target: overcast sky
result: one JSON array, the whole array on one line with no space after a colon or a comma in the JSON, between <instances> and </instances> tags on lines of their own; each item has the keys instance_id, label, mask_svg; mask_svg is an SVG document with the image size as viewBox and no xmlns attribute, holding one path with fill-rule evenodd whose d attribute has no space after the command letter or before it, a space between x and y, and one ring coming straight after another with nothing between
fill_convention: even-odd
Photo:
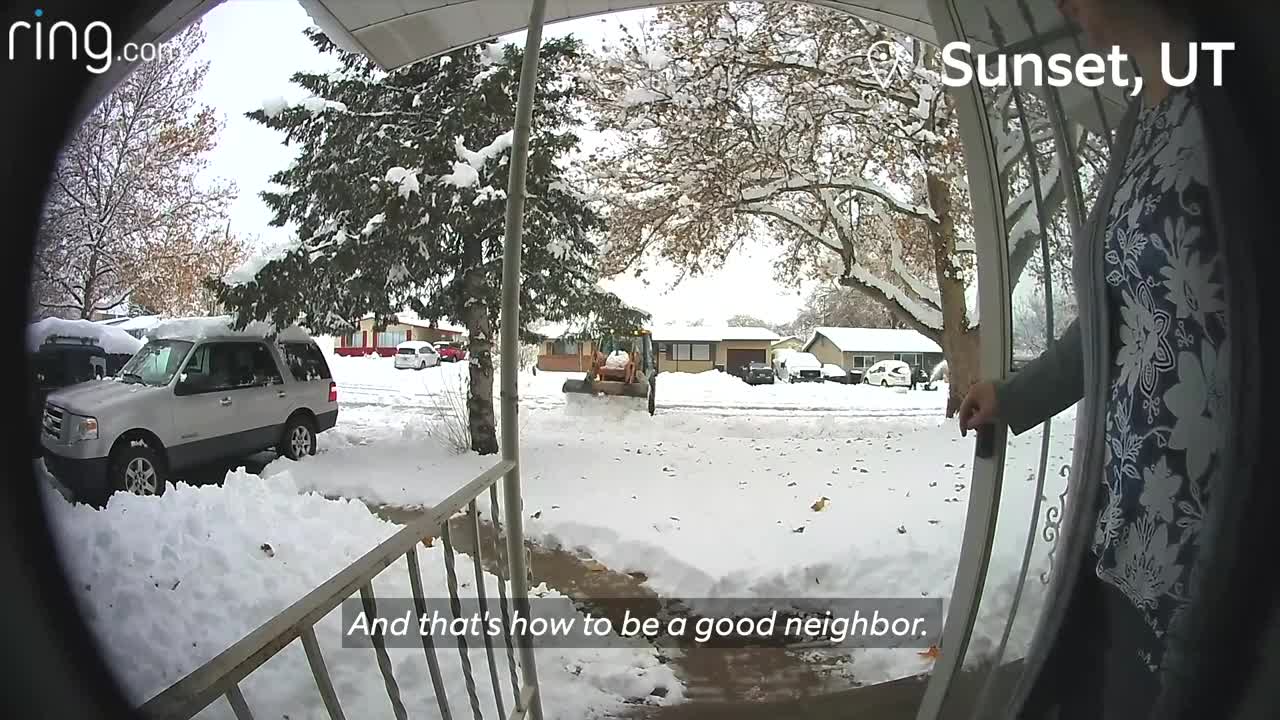
<instances>
[{"instance_id":1,"label":"overcast sky","mask_svg":"<svg viewBox=\"0 0 1280 720\"><path fill-rule=\"evenodd\" d=\"M240 194L232 207L232 227L242 235L261 236L264 242L280 241L283 231L268 226L271 214L257 195L266 187L269 175L289 164L293 151L281 144L279 134L243 117L244 113L260 107L265 99L282 96L288 99L300 99L306 94L288 82L293 72L323 70L332 64L313 49L301 32L312 24L304 11L292 0L228 0L203 18L208 37L200 55L211 63L201 100L221 113L226 124L211 160L210 175L235 181ZM800 288L779 286L771 277L778 250L764 237L734 256L716 274L687 280L674 288L670 287L677 274L673 267L647 267L641 279L627 278L611 282L608 286L629 302L652 312L656 323L665 324L701 319L713 325L738 312L753 315L770 322L785 322L794 317L803 300ZM615 33L619 22L634 23L642 17L633 12L550 25L543 35L551 37L572 33L594 46ZM523 43L523 32L504 39Z\"/></svg>"}]
</instances>

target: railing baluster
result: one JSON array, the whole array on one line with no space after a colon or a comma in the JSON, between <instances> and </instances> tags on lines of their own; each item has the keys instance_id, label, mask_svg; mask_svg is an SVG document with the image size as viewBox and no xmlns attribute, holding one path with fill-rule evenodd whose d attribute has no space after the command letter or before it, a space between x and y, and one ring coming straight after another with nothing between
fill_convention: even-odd
<instances>
[{"instance_id":1,"label":"railing baluster","mask_svg":"<svg viewBox=\"0 0 1280 720\"><path fill-rule=\"evenodd\" d=\"M441 527L441 534L450 600L451 611L455 619L461 617L461 604L459 598L457 580L454 562L454 551L451 539L449 522L446 518ZM466 640L463 634L458 634L457 639L460 659L474 717L478 720L482 720L483 714L481 710L477 693Z\"/></svg>"},{"instance_id":2,"label":"railing baluster","mask_svg":"<svg viewBox=\"0 0 1280 720\"><path fill-rule=\"evenodd\" d=\"M469 504L470 521L470 531L473 547L473 563L476 586L477 605L480 616L486 627L483 638L495 700L498 717L503 717L505 713L497 664L491 635L487 632L488 614L487 597L485 587L485 574L482 562L481 541L479 525L477 500L473 499Z\"/></svg>"},{"instance_id":3,"label":"railing baluster","mask_svg":"<svg viewBox=\"0 0 1280 720\"><path fill-rule=\"evenodd\" d=\"M428 631L420 634L428 666L429 673L440 711L442 720L453 720L439 665L433 638ZM421 618L427 618L427 610L416 549L412 548L406 553L416 615L419 623L423 622Z\"/></svg>"},{"instance_id":4,"label":"railing baluster","mask_svg":"<svg viewBox=\"0 0 1280 720\"><path fill-rule=\"evenodd\" d=\"M300 633L306 655L322 699L331 720L346 720L328 672L314 630L314 626L308 626Z\"/></svg>"},{"instance_id":5,"label":"railing baluster","mask_svg":"<svg viewBox=\"0 0 1280 720\"><path fill-rule=\"evenodd\" d=\"M371 639L374 646L378 665L382 675L395 717L399 720L407 720L407 713L401 699L397 683L394 677L392 665L386 645L384 633L375 629L371 634ZM360 586L360 595L365 615L371 622L377 617L376 602L371 582Z\"/></svg>"},{"instance_id":6,"label":"railing baluster","mask_svg":"<svg viewBox=\"0 0 1280 720\"><path fill-rule=\"evenodd\" d=\"M234 684L226 693L226 697L230 705L237 720L253 720L253 716L241 691L238 684Z\"/></svg>"},{"instance_id":7,"label":"railing baluster","mask_svg":"<svg viewBox=\"0 0 1280 720\"><path fill-rule=\"evenodd\" d=\"M517 711L522 711L524 707L521 697L521 685L518 675L514 647L510 630L511 619L506 590L506 580L509 575L509 566L505 565L507 559L502 551L503 541L497 484L490 486L489 490L494 538L495 557L496 561L500 610L502 615L504 639L506 644L514 700Z\"/></svg>"}]
</instances>

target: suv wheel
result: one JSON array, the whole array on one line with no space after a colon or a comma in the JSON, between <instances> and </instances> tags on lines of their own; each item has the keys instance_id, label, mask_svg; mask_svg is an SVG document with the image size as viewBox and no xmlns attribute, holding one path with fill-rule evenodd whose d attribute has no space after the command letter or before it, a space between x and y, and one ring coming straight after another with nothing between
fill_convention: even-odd
<instances>
[{"instance_id":1,"label":"suv wheel","mask_svg":"<svg viewBox=\"0 0 1280 720\"><path fill-rule=\"evenodd\" d=\"M290 419L285 428L282 442L279 448L280 454L292 460L300 460L303 456L316 454L316 434L310 422L306 417L299 415Z\"/></svg>"},{"instance_id":2,"label":"suv wheel","mask_svg":"<svg viewBox=\"0 0 1280 720\"><path fill-rule=\"evenodd\" d=\"M145 444L127 446L118 452L111 465L111 476L113 488L137 495L148 496L158 496L164 494L166 483L161 462L157 453Z\"/></svg>"}]
</instances>

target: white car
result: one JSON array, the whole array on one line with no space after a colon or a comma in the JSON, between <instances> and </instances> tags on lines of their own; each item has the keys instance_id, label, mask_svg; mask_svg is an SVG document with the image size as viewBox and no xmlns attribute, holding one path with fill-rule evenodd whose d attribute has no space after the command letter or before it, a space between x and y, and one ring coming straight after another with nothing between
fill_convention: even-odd
<instances>
[{"instance_id":1,"label":"white car","mask_svg":"<svg viewBox=\"0 0 1280 720\"><path fill-rule=\"evenodd\" d=\"M898 360L885 360L876 363L866 370L863 375L863 383L888 387L893 386L909 387L911 383L911 368L906 362Z\"/></svg>"},{"instance_id":2,"label":"white car","mask_svg":"<svg viewBox=\"0 0 1280 720\"><path fill-rule=\"evenodd\" d=\"M838 365L829 363L823 365L822 370L823 375L826 381L840 383L849 383L849 373L843 368Z\"/></svg>"},{"instance_id":3,"label":"white car","mask_svg":"<svg viewBox=\"0 0 1280 720\"><path fill-rule=\"evenodd\" d=\"M394 360L394 368L399 369L422 369L440 364L440 358L437 350L431 343L423 341L406 341L398 345Z\"/></svg>"},{"instance_id":4,"label":"white car","mask_svg":"<svg viewBox=\"0 0 1280 720\"><path fill-rule=\"evenodd\" d=\"M784 382L790 383L803 382L823 382L824 378L822 370L823 365L813 354L802 352L793 352L786 355L781 364L779 379Z\"/></svg>"}]
</instances>

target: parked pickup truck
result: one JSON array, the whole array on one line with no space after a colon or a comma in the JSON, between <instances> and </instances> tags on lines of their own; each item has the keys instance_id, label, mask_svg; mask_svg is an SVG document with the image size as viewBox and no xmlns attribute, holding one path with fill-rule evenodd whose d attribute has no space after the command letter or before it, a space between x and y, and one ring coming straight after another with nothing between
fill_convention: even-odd
<instances>
[{"instance_id":1,"label":"parked pickup truck","mask_svg":"<svg viewBox=\"0 0 1280 720\"><path fill-rule=\"evenodd\" d=\"M215 462L238 459L271 448L292 460L316 452L316 434L335 426L338 414L337 388L321 349L309 338L281 341L234 334L225 336L150 338L111 381L82 384L51 393L44 406L41 437L47 469L79 500L99 505L118 489L142 495L161 495L174 472Z\"/></svg>"}]
</instances>

